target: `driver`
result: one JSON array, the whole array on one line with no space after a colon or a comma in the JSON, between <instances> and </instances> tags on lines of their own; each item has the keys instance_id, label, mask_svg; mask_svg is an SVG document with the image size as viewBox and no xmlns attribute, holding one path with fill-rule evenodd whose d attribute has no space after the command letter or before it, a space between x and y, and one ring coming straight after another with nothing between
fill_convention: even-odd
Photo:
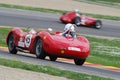
<instances>
[{"instance_id":1,"label":"driver","mask_svg":"<svg viewBox=\"0 0 120 80\"><path fill-rule=\"evenodd\" d=\"M76 25L74 24L69 23L65 25L64 32L61 34L66 37L68 36L74 38L76 38L75 29Z\"/></svg>"}]
</instances>

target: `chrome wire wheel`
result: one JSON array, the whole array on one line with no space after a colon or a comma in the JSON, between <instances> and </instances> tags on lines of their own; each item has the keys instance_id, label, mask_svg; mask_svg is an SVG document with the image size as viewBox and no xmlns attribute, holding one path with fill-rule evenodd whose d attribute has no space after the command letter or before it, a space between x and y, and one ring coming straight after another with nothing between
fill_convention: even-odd
<instances>
[{"instance_id":1,"label":"chrome wire wheel","mask_svg":"<svg viewBox=\"0 0 120 80\"><path fill-rule=\"evenodd\" d=\"M74 22L75 25L80 26L81 19L79 18L81 17L75 17Z\"/></svg>"},{"instance_id":2,"label":"chrome wire wheel","mask_svg":"<svg viewBox=\"0 0 120 80\"><path fill-rule=\"evenodd\" d=\"M36 55L40 56L39 55L41 54L42 46L42 42L39 38L36 44Z\"/></svg>"},{"instance_id":3,"label":"chrome wire wheel","mask_svg":"<svg viewBox=\"0 0 120 80\"><path fill-rule=\"evenodd\" d=\"M14 39L13 35L12 34L9 38L8 43L8 47L10 51L13 50L14 46L14 41L13 43Z\"/></svg>"},{"instance_id":4,"label":"chrome wire wheel","mask_svg":"<svg viewBox=\"0 0 120 80\"><path fill-rule=\"evenodd\" d=\"M41 38L39 38L36 40L35 47L35 53L37 58L41 59L45 59L46 55L45 51L44 50L42 45L42 41Z\"/></svg>"},{"instance_id":5,"label":"chrome wire wheel","mask_svg":"<svg viewBox=\"0 0 120 80\"><path fill-rule=\"evenodd\" d=\"M100 29L102 26L102 22L99 20L97 20L95 24L95 28Z\"/></svg>"}]
</instances>

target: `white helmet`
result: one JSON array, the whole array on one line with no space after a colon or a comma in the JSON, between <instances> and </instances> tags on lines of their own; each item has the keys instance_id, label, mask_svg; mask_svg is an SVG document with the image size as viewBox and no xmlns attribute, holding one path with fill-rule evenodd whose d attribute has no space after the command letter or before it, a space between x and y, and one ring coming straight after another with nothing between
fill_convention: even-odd
<instances>
[{"instance_id":1,"label":"white helmet","mask_svg":"<svg viewBox=\"0 0 120 80\"><path fill-rule=\"evenodd\" d=\"M73 10L77 13L81 12L77 9Z\"/></svg>"},{"instance_id":2,"label":"white helmet","mask_svg":"<svg viewBox=\"0 0 120 80\"><path fill-rule=\"evenodd\" d=\"M49 33L50 32L54 30L52 28L48 28Z\"/></svg>"},{"instance_id":3,"label":"white helmet","mask_svg":"<svg viewBox=\"0 0 120 80\"><path fill-rule=\"evenodd\" d=\"M68 31L75 32L75 28L74 24L69 23L65 25L64 31L67 32Z\"/></svg>"}]
</instances>

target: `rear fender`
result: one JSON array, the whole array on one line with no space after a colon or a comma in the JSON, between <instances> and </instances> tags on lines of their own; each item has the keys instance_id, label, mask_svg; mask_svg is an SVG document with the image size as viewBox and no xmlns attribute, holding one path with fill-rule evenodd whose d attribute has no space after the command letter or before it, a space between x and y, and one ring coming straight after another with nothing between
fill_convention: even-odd
<instances>
[{"instance_id":1,"label":"rear fender","mask_svg":"<svg viewBox=\"0 0 120 80\"><path fill-rule=\"evenodd\" d=\"M83 36L78 36L77 38L79 41L85 43L82 45L86 46L86 50L88 53L89 55L90 51L90 46L89 42L87 38Z\"/></svg>"},{"instance_id":2,"label":"rear fender","mask_svg":"<svg viewBox=\"0 0 120 80\"><path fill-rule=\"evenodd\" d=\"M80 41L82 41L89 44L89 42L87 38L83 36L79 36L76 38Z\"/></svg>"},{"instance_id":3,"label":"rear fender","mask_svg":"<svg viewBox=\"0 0 120 80\"><path fill-rule=\"evenodd\" d=\"M42 44L45 51L46 51L46 49L50 42L51 45L53 42L53 40L51 34L47 32L40 32L38 33L37 34L37 35L34 40L34 48L35 46L36 40L39 38L43 39L42 40Z\"/></svg>"}]
</instances>

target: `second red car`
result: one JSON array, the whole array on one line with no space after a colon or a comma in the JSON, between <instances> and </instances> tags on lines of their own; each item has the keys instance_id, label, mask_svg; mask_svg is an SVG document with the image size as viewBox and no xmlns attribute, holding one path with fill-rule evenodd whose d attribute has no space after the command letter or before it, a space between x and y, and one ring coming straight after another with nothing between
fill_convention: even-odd
<instances>
[{"instance_id":1,"label":"second red car","mask_svg":"<svg viewBox=\"0 0 120 80\"><path fill-rule=\"evenodd\" d=\"M65 13L60 17L60 20L64 23L72 23L77 25L78 26L82 26L93 27L99 29L102 27L102 21L91 17L86 16L81 13L77 10L71 12Z\"/></svg>"}]
</instances>

